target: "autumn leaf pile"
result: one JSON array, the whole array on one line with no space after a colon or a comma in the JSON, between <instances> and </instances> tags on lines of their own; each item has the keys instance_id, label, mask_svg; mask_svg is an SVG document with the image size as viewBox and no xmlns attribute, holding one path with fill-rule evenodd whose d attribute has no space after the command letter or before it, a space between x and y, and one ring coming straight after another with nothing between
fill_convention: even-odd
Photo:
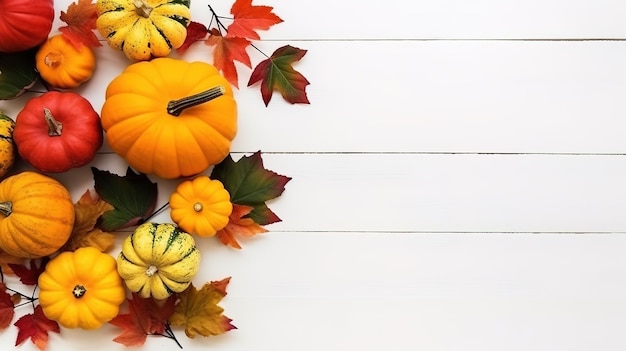
<instances>
[{"instance_id":1,"label":"autumn leaf pile","mask_svg":"<svg viewBox=\"0 0 626 351\"><path fill-rule=\"evenodd\" d=\"M239 75L234 61L240 62L252 70L247 86L259 85L262 98L267 107L275 90L289 103L309 103L306 91L308 80L292 66L305 55L307 51L288 45L279 48L253 68L248 50L259 50L253 42L261 39L259 32L284 21L273 12L273 7L253 5L251 0L236 0L231 9L232 18L228 19L217 15L209 5L212 16L209 26L193 21L189 24L186 42L177 51L181 56L193 45L202 42L210 48L212 62L233 86L238 87ZM113 341L128 346L142 346L149 335L156 335L171 339L180 347L175 331L180 330L188 337L221 335L236 328L219 304L226 295L230 276L198 285L191 284L185 291L172 295L166 300L147 299L130 292L124 308L108 323L120 329ZM94 247L103 252L112 252L119 230L136 226L147 221L168 208L168 203L157 204L159 186L144 174L135 173L129 167L125 174L120 175L92 167L93 188L87 189L75 203L76 220L70 238L60 251L73 251L83 247ZM280 196L291 179L267 169L263 164L262 153L259 151L235 160L230 155L213 168L209 178L221 181L231 197L233 208L228 224L214 236L227 247L241 249L239 238L250 237L267 232L266 225L282 221L268 206L267 202ZM62 326L46 317L37 301L37 281L51 257L27 260L14 257L0 251L0 332L12 326L17 328L16 346L30 340L40 350L46 349L51 333L62 333ZM66 24L58 29L76 47L84 45L94 48L103 45L94 32L97 16L93 0L78 0L60 13L60 20ZM16 313L23 309L26 313Z\"/></svg>"}]
</instances>

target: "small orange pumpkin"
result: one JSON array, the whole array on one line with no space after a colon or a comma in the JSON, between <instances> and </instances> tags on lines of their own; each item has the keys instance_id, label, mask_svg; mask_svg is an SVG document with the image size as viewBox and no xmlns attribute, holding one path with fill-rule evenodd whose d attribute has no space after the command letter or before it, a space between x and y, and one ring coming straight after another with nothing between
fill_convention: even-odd
<instances>
[{"instance_id":1,"label":"small orange pumpkin","mask_svg":"<svg viewBox=\"0 0 626 351\"><path fill-rule=\"evenodd\" d=\"M42 77L46 82L55 87L65 89L71 89L79 86L91 78L96 67L96 58L92 50L88 46L83 45L78 49L68 40L61 33L51 37L40 46L36 55L36 67Z\"/></svg>"},{"instance_id":2,"label":"small orange pumpkin","mask_svg":"<svg viewBox=\"0 0 626 351\"><path fill-rule=\"evenodd\" d=\"M237 131L237 108L230 85L214 66L203 62L191 62L170 58L157 58L150 61L143 61L129 65L121 74L112 80L107 88L101 114L101 120L107 141L112 150L123 158L137 171L167 179L196 175L221 161L229 154L231 142Z\"/></svg>"},{"instance_id":3,"label":"small orange pumpkin","mask_svg":"<svg viewBox=\"0 0 626 351\"><path fill-rule=\"evenodd\" d=\"M75 218L75 210L69 191L57 180L39 173L30 171L25 171L9 177L0 182L0 249L14 256L26 258L35 258L51 255L64 245L72 232Z\"/></svg>"},{"instance_id":4,"label":"small orange pumpkin","mask_svg":"<svg viewBox=\"0 0 626 351\"><path fill-rule=\"evenodd\" d=\"M203 237L209 237L215 235L217 231L223 229L229 222L229 217L233 209L233 206L230 200L230 195L219 180L213 180L208 177L203 175L195 178L186 180L180 183L170 197L169 201L171 210L170 215L172 220L186 232Z\"/></svg>"}]
</instances>

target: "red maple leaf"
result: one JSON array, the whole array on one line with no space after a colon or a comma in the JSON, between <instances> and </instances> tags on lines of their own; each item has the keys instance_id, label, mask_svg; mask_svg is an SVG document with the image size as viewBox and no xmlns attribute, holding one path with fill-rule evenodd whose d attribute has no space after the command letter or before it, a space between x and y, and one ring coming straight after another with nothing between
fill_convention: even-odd
<instances>
[{"instance_id":1,"label":"red maple leaf","mask_svg":"<svg viewBox=\"0 0 626 351\"><path fill-rule=\"evenodd\" d=\"M310 84L308 80L299 72L293 68L293 63L300 60L306 53L307 51L288 45L279 48L267 59L259 63L255 68L248 83L248 87L261 80L261 95L266 106L269 104L274 90L279 91L285 100L292 104L299 103L310 104L306 92L306 86Z\"/></svg>"},{"instance_id":2,"label":"red maple leaf","mask_svg":"<svg viewBox=\"0 0 626 351\"><path fill-rule=\"evenodd\" d=\"M14 309L15 305L10 294L6 290L6 285L0 281L0 330L7 328L11 323L15 314L15 310Z\"/></svg>"},{"instance_id":3,"label":"red maple leaf","mask_svg":"<svg viewBox=\"0 0 626 351\"><path fill-rule=\"evenodd\" d=\"M202 40L207 36L208 30L206 26L202 24L197 22L191 21L187 27L187 34L185 40L182 45L175 50L180 54L182 54L188 50L191 45L198 41Z\"/></svg>"},{"instance_id":4,"label":"red maple leaf","mask_svg":"<svg viewBox=\"0 0 626 351\"><path fill-rule=\"evenodd\" d=\"M250 45L250 41L244 38L238 37L223 37L219 30L214 28L209 31L209 37L206 44L211 46L215 46L213 53L215 67L222 71L225 78L234 86L238 88L238 76L234 61L239 61L251 69L251 61L246 49Z\"/></svg>"},{"instance_id":5,"label":"red maple leaf","mask_svg":"<svg viewBox=\"0 0 626 351\"><path fill-rule=\"evenodd\" d=\"M78 0L77 3L72 3L67 7L67 12L61 11L60 20L68 24L59 28L63 36L71 42L76 48L80 48L83 44L92 47L97 47L102 45L95 34L97 16L96 5L92 0Z\"/></svg>"},{"instance_id":6,"label":"red maple leaf","mask_svg":"<svg viewBox=\"0 0 626 351\"><path fill-rule=\"evenodd\" d=\"M236 37L247 38L257 40L261 38L255 30L267 30L273 25L283 22L282 19L272 12L273 7L252 5L252 0L236 0L231 8L231 13L234 17L233 22L227 27L227 37Z\"/></svg>"},{"instance_id":7,"label":"red maple leaf","mask_svg":"<svg viewBox=\"0 0 626 351\"><path fill-rule=\"evenodd\" d=\"M126 346L140 346L144 344L148 335L162 335L168 327L168 319L173 313L176 300L176 296L174 294L164 301L157 301L151 298L142 298L138 295L133 293L132 299L128 299L129 312L125 314L120 314L112 319L109 323L123 329L122 333L112 340Z\"/></svg>"},{"instance_id":8,"label":"red maple leaf","mask_svg":"<svg viewBox=\"0 0 626 351\"><path fill-rule=\"evenodd\" d=\"M44 314L41 306L39 304L35 309L33 314L28 314L23 316L14 324L18 329L18 333L15 346L22 344L25 341L30 338L35 345L42 351L46 348L48 341L48 333L53 332L60 333L60 328L58 323L47 318Z\"/></svg>"},{"instance_id":9,"label":"red maple leaf","mask_svg":"<svg viewBox=\"0 0 626 351\"><path fill-rule=\"evenodd\" d=\"M21 282L26 285L36 285L39 277L44 270L46 265L49 260L49 257L45 257L38 260L36 259L31 259L28 268L24 265L20 264L16 264L8 263L9 267L13 270L14 274L18 276ZM36 264L39 260L39 266Z\"/></svg>"}]
</instances>

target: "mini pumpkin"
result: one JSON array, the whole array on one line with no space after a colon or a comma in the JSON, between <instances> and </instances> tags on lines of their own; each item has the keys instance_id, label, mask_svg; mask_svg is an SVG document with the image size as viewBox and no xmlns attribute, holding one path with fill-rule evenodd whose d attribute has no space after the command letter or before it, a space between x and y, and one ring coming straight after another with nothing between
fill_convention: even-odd
<instances>
[{"instance_id":1,"label":"mini pumpkin","mask_svg":"<svg viewBox=\"0 0 626 351\"><path fill-rule=\"evenodd\" d=\"M90 330L98 328L118 315L120 306L126 298L126 292L122 280L117 271L115 258L92 247L82 247L73 252L69 251L62 252L47 263L45 270L38 279L39 293L39 302L45 315L52 320L67 328L80 328Z\"/></svg>"},{"instance_id":2,"label":"mini pumpkin","mask_svg":"<svg viewBox=\"0 0 626 351\"><path fill-rule=\"evenodd\" d=\"M231 142L235 136L237 128L237 108L230 85L214 66L203 62L191 62L170 58L158 58L153 60L131 64L118 76L111 81L106 90L104 103L101 112L101 120L108 144L112 150L126 160L137 171L169 179L196 175L221 161L229 154Z\"/></svg>"},{"instance_id":3,"label":"mini pumpkin","mask_svg":"<svg viewBox=\"0 0 626 351\"><path fill-rule=\"evenodd\" d=\"M170 197L169 202L171 210L170 213L171 219L180 227L188 233L196 234L202 237L209 237L214 235L228 224L230 215L232 211L233 206L230 200L230 195L219 180L213 180L206 176L198 176L193 179L189 179L180 183Z\"/></svg>"},{"instance_id":4,"label":"mini pumpkin","mask_svg":"<svg viewBox=\"0 0 626 351\"><path fill-rule=\"evenodd\" d=\"M99 32L106 40L110 47L122 51L130 59L136 61L149 60L155 57L163 57L169 55L172 49L178 49L184 42L187 35L187 28L191 17L189 0L98 0L96 4L98 17L96 23L96 27Z\"/></svg>"},{"instance_id":5,"label":"mini pumpkin","mask_svg":"<svg viewBox=\"0 0 626 351\"><path fill-rule=\"evenodd\" d=\"M29 99L23 108L16 117L14 132L14 139L20 156L38 170L44 172L63 172L73 168L84 166L93 160L97 151L103 145L103 134L99 116L88 100L74 92L49 91L37 97Z\"/></svg>"},{"instance_id":6,"label":"mini pumpkin","mask_svg":"<svg viewBox=\"0 0 626 351\"><path fill-rule=\"evenodd\" d=\"M184 291L189 285L199 269L200 253L192 236L171 223L159 223L147 222L137 227L123 242L121 251L117 259L118 271L129 290L136 293L145 298L152 297L156 299L165 299L172 294Z\"/></svg>"},{"instance_id":7,"label":"mini pumpkin","mask_svg":"<svg viewBox=\"0 0 626 351\"><path fill-rule=\"evenodd\" d=\"M43 79L52 86L63 89L71 89L76 88L91 78L96 67L96 58L92 50L87 45L82 45L77 49L73 44L62 35L58 34L51 37L40 46L36 56L36 67Z\"/></svg>"},{"instance_id":8,"label":"mini pumpkin","mask_svg":"<svg viewBox=\"0 0 626 351\"><path fill-rule=\"evenodd\" d=\"M64 245L72 232L75 218L75 209L69 192L65 186L55 179L39 173L30 171L24 171L6 178L0 184L0 249L14 256L26 258L35 258L51 255Z\"/></svg>"}]
</instances>

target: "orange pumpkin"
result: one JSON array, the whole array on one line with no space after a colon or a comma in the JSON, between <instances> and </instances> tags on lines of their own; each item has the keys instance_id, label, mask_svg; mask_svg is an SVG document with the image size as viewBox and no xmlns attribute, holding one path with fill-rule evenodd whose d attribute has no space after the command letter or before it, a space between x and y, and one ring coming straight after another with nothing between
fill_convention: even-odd
<instances>
[{"instance_id":1,"label":"orange pumpkin","mask_svg":"<svg viewBox=\"0 0 626 351\"><path fill-rule=\"evenodd\" d=\"M83 45L78 49L68 40L63 35L59 34L51 37L40 46L36 55L36 67L42 77L46 82L55 87L65 89L70 89L75 88L91 78L94 72L96 65L96 58L92 50L88 46Z\"/></svg>"},{"instance_id":2,"label":"orange pumpkin","mask_svg":"<svg viewBox=\"0 0 626 351\"><path fill-rule=\"evenodd\" d=\"M230 85L214 66L203 62L191 62L170 58L159 58L129 65L120 75L113 79L107 88L101 114L101 120L107 141L112 150L126 160L130 166L142 173L151 174L167 179L196 175L221 161L229 154L231 142L237 131L237 108Z\"/></svg>"}]
</instances>

